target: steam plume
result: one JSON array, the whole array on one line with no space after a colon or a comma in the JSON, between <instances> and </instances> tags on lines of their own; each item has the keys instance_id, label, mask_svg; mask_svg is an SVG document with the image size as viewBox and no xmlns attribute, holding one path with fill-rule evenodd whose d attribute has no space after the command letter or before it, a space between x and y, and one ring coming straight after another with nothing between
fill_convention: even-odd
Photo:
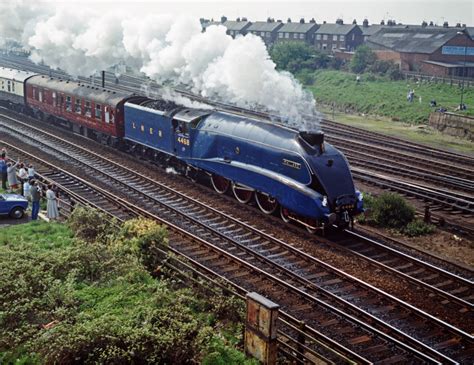
<instances>
[{"instance_id":1,"label":"steam plume","mask_svg":"<svg viewBox=\"0 0 474 365\"><path fill-rule=\"evenodd\" d=\"M117 14L100 15L88 9L57 8L50 12L43 2L43 8L36 7L36 11L32 11L31 5L21 1L0 5L0 35L18 41L31 50L31 59L35 62L42 61L53 68L60 68L75 76L87 76L121 63L126 63L160 83L175 85L185 84L195 93L241 106L251 108L263 107L288 119L289 123L301 125L304 114L315 115L315 100L289 73L277 71L262 40L251 34L233 39L227 35L224 26L210 26L203 34L200 23L196 18L161 15L149 15L139 18L121 16ZM303 129L316 129L320 126L304 126Z\"/></svg>"}]
</instances>

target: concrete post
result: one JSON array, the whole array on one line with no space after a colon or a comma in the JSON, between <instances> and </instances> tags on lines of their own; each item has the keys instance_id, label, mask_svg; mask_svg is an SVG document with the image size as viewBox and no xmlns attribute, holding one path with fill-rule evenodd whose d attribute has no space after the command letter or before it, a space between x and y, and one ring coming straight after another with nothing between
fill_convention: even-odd
<instances>
[{"instance_id":1,"label":"concrete post","mask_svg":"<svg viewBox=\"0 0 474 365\"><path fill-rule=\"evenodd\" d=\"M277 323L279 306L271 301L256 293L253 292L246 295L247 307L247 313L245 333L245 352L254 357L264 364L272 365L276 364L277 356Z\"/></svg>"}]
</instances>

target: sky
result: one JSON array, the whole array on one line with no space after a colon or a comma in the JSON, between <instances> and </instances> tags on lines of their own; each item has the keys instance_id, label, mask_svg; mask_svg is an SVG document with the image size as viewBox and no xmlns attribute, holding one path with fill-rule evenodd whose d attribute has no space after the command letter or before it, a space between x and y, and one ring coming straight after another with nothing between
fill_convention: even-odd
<instances>
[{"instance_id":1,"label":"sky","mask_svg":"<svg viewBox=\"0 0 474 365\"><path fill-rule=\"evenodd\" d=\"M268 17L285 20L290 17L294 22L303 17L308 20L314 17L319 24L325 21L332 23L338 18L342 18L345 23L351 23L354 18L360 25L365 17L371 23L378 23L382 20L394 19L405 24L421 24L422 20L432 21L441 26L445 20L451 25L458 23L474 26L474 0L435 0L431 1L423 0L335 0L331 1L307 0L300 1L272 0L245 1L241 0L216 0L210 1L188 0L176 0L172 1L160 0L125 1L115 0L59 0L59 2L71 4L76 3L92 3L100 11L109 11L111 6L118 7L136 13L146 13L150 11L162 13L193 15L200 17L219 19L223 14L232 20L238 17L246 17L250 20L264 20Z\"/></svg>"}]
</instances>

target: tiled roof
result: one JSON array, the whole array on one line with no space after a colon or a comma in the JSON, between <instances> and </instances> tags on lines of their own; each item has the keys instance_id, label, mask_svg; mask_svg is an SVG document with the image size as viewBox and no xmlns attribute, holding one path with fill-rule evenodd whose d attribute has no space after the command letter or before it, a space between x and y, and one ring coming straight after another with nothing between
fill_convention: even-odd
<instances>
[{"instance_id":1,"label":"tiled roof","mask_svg":"<svg viewBox=\"0 0 474 365\"><path fill-rule=\"evenodd\" d=\"M319 26L315 23L299 23L293 22L291 23L284 23L283 27L281 27L278 31L278 32L297 33L306 33L310 31L314 31Z\"/></svg>"},{"instance_id":2,"label":"tiled roof","mask_svg":"<svg viewBox=\"0 0 474 365\"><path fill-rule=\"evenodd\" d=\"M355 28L359 26L355 24L331 24L325 23L327 24L322 24L316 32L316 34L328 34L341 35L345 35L347 34Z\"/></svg>"},{"instance_id":3,"label":"tiled roof","mask_svg":"<svg viewBox=\"0 0 474 365\"><path fill-rule=\"evenodd\" d=\"M253 22L251 26L248 29L248 31L268 31L270 32L275 30L283 26L283 23L279 22L270 22L256 21L258 22Z\"/></svg>"}]
</instances>

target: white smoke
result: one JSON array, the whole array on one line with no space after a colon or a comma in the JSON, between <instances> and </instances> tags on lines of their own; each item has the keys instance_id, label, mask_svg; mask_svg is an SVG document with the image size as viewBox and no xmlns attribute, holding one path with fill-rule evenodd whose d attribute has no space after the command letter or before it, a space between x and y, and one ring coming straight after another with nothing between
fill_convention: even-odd
<instances>
[{"instance_id":1,"label":"white smoke","mask_svg":"<svg viewBox=\"0 0 474 365\"><path fill-rule=\"evenodd\" d=\"M160 84L187 85L194 93L247 108L263 108L286 119L292 124L301 125L304 115L316 115L314 98L288 73L277 71L262 40L251 34L233 39L227 35L224 26L209 26L203 34L199 19L181 16L177 17L150 14L143 17L133 17L107 13L103 14L91 10L74 7L61 7L48 16L46 11L32 12L30 6L21 1L10 5L0 5L0 35L19 40L32 51L31 59L36 62L42 61L53 68L60 68L75 76L88 76L102 70L124 63L142 72ZM306 126L305 129L315 129L319 126ZM24 29L20 24L28 24Z\"/></svg>"}]
</instances>

